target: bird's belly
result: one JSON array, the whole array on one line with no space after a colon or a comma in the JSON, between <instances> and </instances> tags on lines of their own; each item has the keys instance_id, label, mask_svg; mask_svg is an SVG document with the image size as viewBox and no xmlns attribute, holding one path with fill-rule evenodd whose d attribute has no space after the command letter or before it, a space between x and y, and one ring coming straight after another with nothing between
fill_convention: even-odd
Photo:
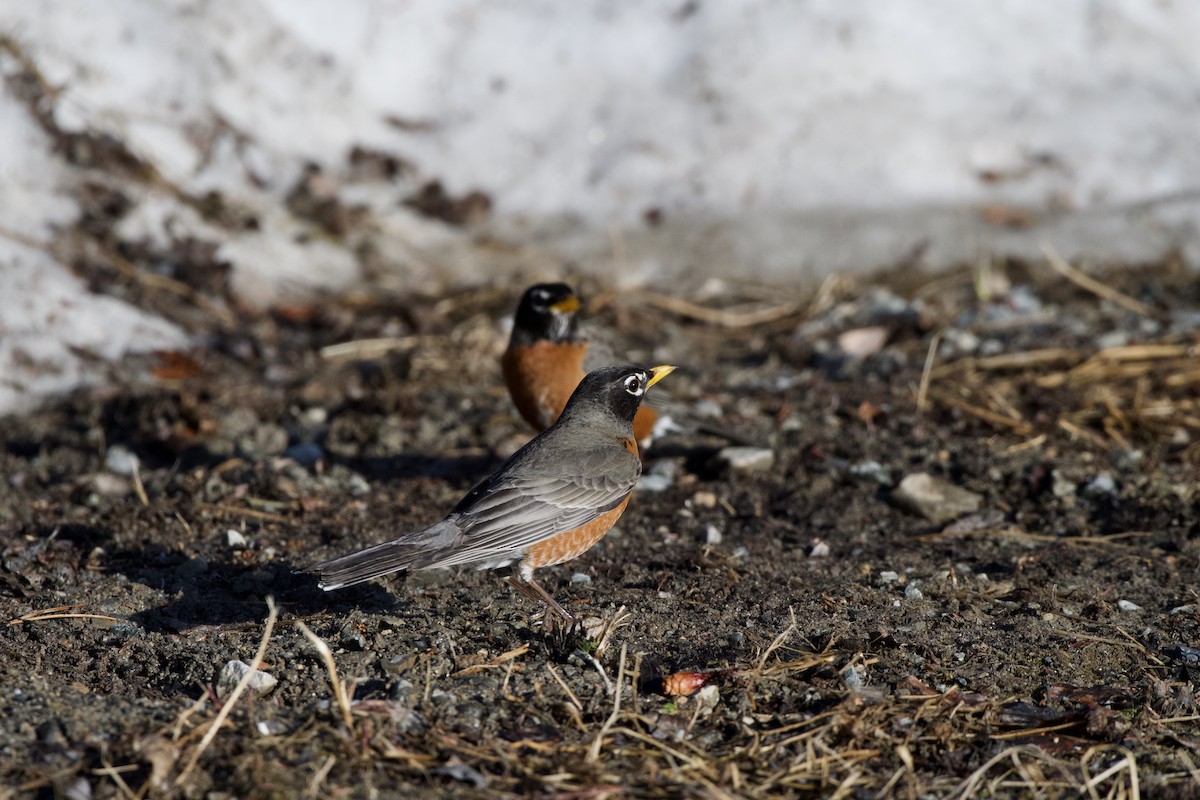
<instances>
[{"instance_id":1,"label":"bird's belly","mask_svg":"<svg viewBox=\"0 0 1200 800\"><path fill-rule=\"evenodd\" d=\"M541 567L558 564L575 558L588 550L610 530L628 505L629 496L618 506L580 527L554 536L531 546L526 552L521 564L522 571L530 572Z\"/></svg>"}]
</instances>

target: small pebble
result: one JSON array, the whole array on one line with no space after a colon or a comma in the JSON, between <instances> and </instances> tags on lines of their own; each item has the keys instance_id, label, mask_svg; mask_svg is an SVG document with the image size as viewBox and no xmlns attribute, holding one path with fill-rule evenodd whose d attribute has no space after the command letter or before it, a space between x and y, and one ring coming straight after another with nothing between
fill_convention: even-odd
<instances>
[{"instance_id":1,"label":"small pebble","mask_svg":"<svg viewBox=\"0 0 1200 800\"><path fill-rule=\"evenodd\" d=\"M723 536L720 530L714 525L710 524L706 526L706 544L711 545L718 545L722 542Z\"/></svg>"},{"instance_id":2,"label":"small pebble","mask_svg":"<svg viewBox=\"0 0 1200 800\"><path fill-rule=\"evenodd\" d=\"M1123 612L1131 612L1140 611L1142 607L1131 601L1122 599L1117 602L1118 609Z\"/></svg>"},{"instance_id":3,"label":"small pebble","mask_svg":"<svg viewBox=\"0 0 1200 800\"><path fill-rule=\"evenodd\" d=\"M638 490L649 492L661 492L670 488L675 482L678 469L677 465L672 461L663 460L658 462L642 475L636 486Z\"/></svg>"},{"instance_id":4,"label":"small pebble","mask_svg":"<svg viewBox=\"0 0 1200 800\"><path fill-rule=\"evenodd\" d=\"M105 459L105 468L110 472L125 477L130 477L139 464L139 458L127 448L118 444L108 448Z\"/></svg>"},{"instance_id":5,"label":"small pebble","mask_svg":"<svg viewBox=\"0 0 1200 800\"><path fill-rule=\"evenodd\" d=\"M234 529L229 529L226 533L227 546L233 549L245 549L248 544L246 537L240 532Z\"/></svg>"},{"instance_id":6,"label":"small pebble","mask_svg":"<svg viewBox=\"0 0 1200 800\"><path fill-rule=\"evenodd\" d=\"M914 583L910 583L905 589L905 597L911 599L922 599L924 596L920 589Z\"/></svg>"},{"instance_id":7,"label":"small pebble","mask_svg":"<svg viewBox=\"0 0 1200 800\"><path fill-rule=\"evenodd\" d=\"M1077 492L1077 487L1074 481L1068 478L1059 470L1053 470L1051 490L1053 495L1060 499L1069 499L1075 496Z\"/></svg>"},{"instance_id":8,"label":"small pebble","mask_svg":"<svg viewBox=\"0 0 1200 800\"><path fill-rule=\"evenodd\" d=\"M981 344L980 338L971 331L954 328L949 328L944 331L940 351L943 356L968 355L972 354L978 350Z\"/></svg>"},{"instance_id":9,"label":"small pebble","mask_svg":"<svg viewBox=\"0 0 1200 800\"><path fill-rule=\"evenodd\" d=\"M1117 488L1114 479L1110 474L1105 472L1098 475L1089 482L1084 488L1082 492L1084 496L1092 498L1099 498L1112 497L1117 494Z\"/></svg>"},{"instance_id":10,"label":"small pebble","mask_svg":"<svg viewBox=\"0 0 1200 800\"><path fill-rule=\"evenodd\" d=\"M322 460L325 456L324 450L318 445L314 443L302 443L288 447L283 453L283 456L290 459L303 466L311 466Z\"/></svg>"},{"instance_id":11,"label":"small pebble","mask_svg":"<svg viewBox=\"0 0 1200 800\"><path fill-rule=\"evenodd\" d=\"M1126 330L1114 330L1096 337L1095 344L1100 349L1106 349L1116 347L1122 347L1128 344L1131 340L1131 333Z\"/></svg>"},{"instance_id":12,"label":"small pebble","mask_svg":"<svg viewBox=\"0 0 1200 800\"><path fill-rule=\"evenodd\" d=\"M881 583L893 583L897 581L899 577L897 572L888 570L890 571L881 571L879 574L879 579Z\"/></svg>"},{"instance_id":13,"label":"small pebble","mask_svg":"<svg viewBox=\"0 0 1200 800\"><path fill-rule=\"evenodd\" d=\"M694 698L701 708L712 709L716 707L720 700L720 695L718 687L713 684L708 684L700 689Z\"/></svg>"},{"instance_id":14,"label":"small pebble","mask_svg":"<svg viewBox=\"0 0 1200 800\"><path fill-rule=\"evenodd\" d=\"M998 355L1004 352L1005 348L1003 342L997 339L988 339L983 341L979 348L979 354L986 357Z\"/></svg>"},{"instance_id":15,"label":"small pebble","mask_svg":"<svg viewBox=\"0 0 1200 800\"><path fill-rule=\"evenodd\" d=\"M945 524L961 516L978 511L983 498L978 494L926 473L913 473L904 477L892 493L892 499L897 505L926 519L936 525Z\"/></svg>"},{"instance_id":16,"label":"small pebble","mask_svg":"<svg viewBox=\"0 0 1200 800\"><path fill-rule=\"evenodd\" d=\"M261 736L276 736L285 734L287 731L287 727L282 721L274 719L261 720L256 723L256 727Z\"/></svg>"},{"instance_id":17,"label":"small pebble","mask_svg":"<svg viewBox=\"0 0 1200 800\"><path fill-rule=\"evenodd\" d=\"M841 672L843 679L848 687L852 689L856 689L862 687L862 677L855 665L851 664L845 667Z\"/></svg>"},{"instance_id":18,"label":"small pebble","mask_svg":"<svg viewBox=\"0 0 1200 800\"><path fill-rule=\"evenodd\" d=\"M592 578L585 573L577 572L571 575L571 583L575 585L586 585L592 583Z\"/></svg>"},{"instance_id":19,"label":"small pebble","mask_svg":"<svg viewBox=\"0 0 1200 800\"><path fill-rule=\"evenodd\" d=\"M837 336L838 345L842 352L851 357L862 358L877 353L886 343L890 333L889 329L883 326L869 326L845 331Z\"/></svg>"},{"instance_id":20,"label":"small pebble","mask_svg":"<svg viewBox=\"0 0 1200 800\"><path fill-rule=\"evenodd\" d=\"M217 680L217 694L222 698L227 697L250 670L250 666L239 660L231 660L222 668ZM261 670L256 670L248 683L248 688L264 695L269 694L276 686L278 682L275 677Z\"/></svg>"},{"instance_id":21,"label":"small pebble","mask_svg":"<svg viewBox=\"0 0 1200 800\"><path fill-rule=\"evenodd\" d=\"M735 548L732 554L734 558L736 558L745 561L749 561L750 552L746 546L740 546Z\"/></svg>"},{"instance_id":22,"label":"small pebble","mask_svg":"<svg viewBox=\"0 0 1200 800\"><path fill-rule=\"evenodd\" d=\"M826 542L818 538L813 540L808 554L810 558L824 558L830 556L830 547Z\"/></svg>"},{"instance_id":23,"label":"small pebble","mask_svg":"<svg viewBox=\"0 0 1200 800\"><path fill-rule=\"evenodd\" d=\"M770 470L774 465L774 452L768 448L763 448L739 446L724 448L717 453L716 458L717 462L725 466L734 473L745 475L765 472Z\"/></svg>"},{"instance_id":24,"label":"small pebble","mask_svg":"<svg viewBox=\"0 0 1200 800\"><path fill-rule=\"evenodd\" d=\"M854 464L849 466L848 470L851 475L869 480L884 486L892 486L894 481L892 473L876 461L867 461Z\"/></svg>"},{"instance_id":25,"label":"small pebble","mask_svg":"<svg viewBox=\"0 0 1200 800\"><path fill-rule=\"evenodd\" d=\"M91 785L85 777L79 777L75 780L67 784L62 793L63 800L92 800L93 794Z\"/></svg>"}]
</instances>

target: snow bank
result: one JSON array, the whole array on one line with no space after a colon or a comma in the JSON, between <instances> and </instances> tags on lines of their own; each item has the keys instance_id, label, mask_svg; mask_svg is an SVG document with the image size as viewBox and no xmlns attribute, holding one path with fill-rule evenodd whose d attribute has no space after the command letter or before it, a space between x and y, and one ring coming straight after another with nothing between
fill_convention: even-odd
<instances>
[{"instance_id":1,"label":"snow bank","mask_svg":"<svg viewBox=\"0 0 1200 800\"><path fill-rule=\"evenodd\" d=\"M687 273L748 275L776 281L898 262L943 266L991 253L1036 255L1039 239L1050 239L1065 256L1104 259L1153 258L1172 248L1200 264L1200 150L1194 143L1200 124L1200 4L1136 0L1020 0L984 5L945 0L857 0L615 3L604 0L572 2L233 0L109 0L103 4L41 0L0 8L0 29L20 45L55 91L51 118L60 130L109 132L155 169L176 192L141 186L121 235L161 242L188 235L219 242L245 300L265 303L309 286L343 287L365 279L392 284L483 279L529 260L543 272L565 257L591 270L619 267L623 281L668 280ZM72 190L82 178L53 151L10 85L0 95L0 211L9 230L50 238L77 214ZM335 196L369 211L372 265L364 269L362 240L321 236L287 209L286 198L312 165L320 168ZM438 179L452 196L478 190L492 198L492 220L466 233L418 216L401 203L425 182ZM211 192L255 217L257 229L218 229L178 200ZM355 180L348 158L356 146L396 158L401 174L365 182ZM515 249L476 247L478 233L518 243ZM2 249L0 269L13 269L13 253Z\"/></svg>"}]
</instances>

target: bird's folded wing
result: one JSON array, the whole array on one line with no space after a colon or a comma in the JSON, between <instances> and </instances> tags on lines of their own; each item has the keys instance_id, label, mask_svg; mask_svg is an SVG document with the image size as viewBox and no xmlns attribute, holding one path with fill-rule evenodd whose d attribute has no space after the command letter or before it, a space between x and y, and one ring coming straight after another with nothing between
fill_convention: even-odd
<instances>
[{"instance_id":1,"label":"bird's folded wing","mask_svg":"<svg viewBox=\"0 0 1200 800\"><path fill-rule=\"evenodd\" d=\"M585 476L559 475L503 476L468 505L459 507L452 516L462 533L452 549L432 558L424 567L440 567L481 562L513 555L539 542L586 524L619 505L630 493L640 473L640 464L622 464L620 468Z\"/></svg>"}]
</instances>

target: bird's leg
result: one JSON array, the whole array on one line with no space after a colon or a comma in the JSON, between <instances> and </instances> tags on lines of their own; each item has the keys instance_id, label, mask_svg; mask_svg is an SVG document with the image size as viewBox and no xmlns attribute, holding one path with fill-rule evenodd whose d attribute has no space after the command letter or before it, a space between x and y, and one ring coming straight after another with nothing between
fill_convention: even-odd
<instances>
[{"instance_id":1,"label":"bird's leg","mask_svg":"<svg viewBox=\"0 0 1200 800\"><path fill-rule=\"evenodd\" d=\"M514 576L507 579L510 585L528 598L546 606L546 621L547 627L554 627L550 621L555 614L565 623L569 626L574 620L573 616L546 591L537 581L532 579L521 580Z\"/></svg>"}]
</instances>

